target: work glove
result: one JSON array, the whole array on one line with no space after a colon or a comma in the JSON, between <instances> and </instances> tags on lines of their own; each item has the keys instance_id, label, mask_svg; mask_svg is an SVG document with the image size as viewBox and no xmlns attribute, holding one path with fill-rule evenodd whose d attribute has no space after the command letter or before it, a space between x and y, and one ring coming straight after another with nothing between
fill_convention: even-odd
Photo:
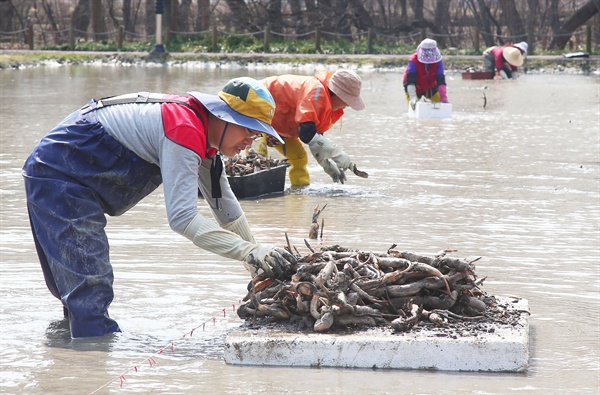
<instances>
[{"instance_id":1,"label":"work glove","mask_svg":"<svg viewBox=\"0 0 600 395\"><path fill-rule=\"evenodd\" d=\"M245 215L245 213L241 213L243 214L237 219L221 226L224 229L232 232L236 234L246 241L253 243L255 243L249 224Z\"/></svg>"},{"instance_id":2,"label":"work glove","mask_svg":"<svg viewBox=\"0 0 600 395\"><path fill-rule=\"evenodd\" d=\"M416 86L411 84L412 85L407 85L407 92L409 96L409 104L414 111L416 107L416 103L418 99L417 97Z\"/></svg>"},{"instance_id":3,"label":"work glove","mask_svg":"<svg viewBox=\"0 0 600 395\"><path fill-rule=\"evenodd\" d=\"M264 272L269 278L276 279L284 279L293 273L293 266L297 263L297 259L291 253L284 249L265 244L256 244L254 249L249 253L244 262L256 269L257 274Z\"/></svg>"},{"instance_id":4,"label":"work glove","mask_svg":"<svg viewBox=\"0 0 600 395\"><path fill-rule=\"evenodd\" d=\"M326 159L321 164L324 170L332 179L336 183L341 182L343 185L347 178L344 171L340 170L336 163L330 159Z\"/></svg>"},{"instance_id":5,"label":"work glove","mask_svg":"<svg viewBox=\"0 0 600 395\"><path fill-rule=\"evenodd\" d=\"M308 145L312 154L317 161L324 169L327 174L331 176L334 182L343 182L347 178L342 173L351 166L352 162L349 156L338 146L332 143L321 134L317 133L311 140Z\"/></svg>"},{"instance_id":6,"label":"work glove","mask_svg":"<svg viewBox=\"0 0 600 395\"><path fill-rule=\"evenodd\" d=\"M288 274L297 260L293 255L282 249L244 240L238 234L220 227L214 222L207 219L198 213L184 231L183 235L190 240L197 246L206 250L227 258L243 261L245 267L253 276L258 270L263 271L274 278L280 277ZM246 238L252 238L246 226L246 218L233 224L224 225L238 231Z\"/></svg>"},{"instance_id":7,"label":"work glove","mask_svg":"<svg viewBox=\"0 0 600 395\"><path fill-rule=\"evenodd\" d=\"M508 78L507 74L505 70L500 70L499 73L502 79L504 80L508 79Z\"/></svg>"},{"instance_id":8,"label":"work glove","mask_svg":"<svg viewBox=\"0 0 600 395\"><path fill-rule=\"evenodd\" d=\"M447 96L447 86L445 85L439 85L438 87L438 91L440 95L441 101L443 103L449 103Z\"/></svg>"}]
</instances>

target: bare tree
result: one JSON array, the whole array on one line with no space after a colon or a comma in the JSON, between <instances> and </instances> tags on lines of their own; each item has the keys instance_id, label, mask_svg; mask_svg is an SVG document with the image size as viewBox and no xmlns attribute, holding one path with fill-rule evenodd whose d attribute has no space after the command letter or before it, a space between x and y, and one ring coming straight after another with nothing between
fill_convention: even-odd
<instances>
[{"instance_id":1,"label":"bare tree","mask_svg":"<svg viewBox=\"0 0 600 395\"><path fill-rule=\"evenodd\" d=\"M252 20L252 16L248 7L244 0L226 0L227 5L231 12L227 17L229 18L232 23L231 24L234 30L238 30L245 31L251 30L256 24Z\"/></svg>"},{"instance_id":2,"label":"bare tree","mask_svg":"<svg viewBox=\"0 0 600 395\"><path fill-rule=\"evenodd\" d=\"M92 27L94 36L94 40L97 41L102 37L101 33L105 33L107 31L105 22L103 5L101 0L91 0L91 13Z\"/></svg>"},{"instance_id":3,"label":"bare tree","mask_svg":"<svg viewBox=\"0 0 600 395\"><path fill-rule=\"evenodd\" d=\"M526 27L528 47L528 54L533 54L535 51L535 28L537 25L537 16L539 13L538 0L527 0L528 9L527 14L527 27Z\"/></svg>"},{"instance_id":4,"label":"bare tree","mask_svg":"<svg viewBox=\"0 0 600 395\"><path fill-rule=\"evenodd\" d=\"M131 5L131 0L123 0L122 8L123 18L123 25L125 30L128 31L134 31L134 27L132 18Z\"/></svg>"},{"instance_id":5,"label":"bare tree","mask_svg":"<svg viewBox=\"0 0 600 395\"><path fill-rule=\"evenodd\" d=\"M12 0L0 2L0 31L11 31L23 29L27 26L24 18L21 15L18 10L12 2Z\"/></svg>"},{"instance_id":6,"label":"bare tree","mask_svg":"<svg viewBox=\"0 0 600 395\"><path fill-rule=\"evenodd\" d=\"M317 20L317 13L316 0L305 0L306 12L306 18L308 26L312 29L318 26L320 26L320 21Z\"/></svg>"},{"instance_id":7,"label":"bare tree","mask_svg":"<svg viewBox=\"0 0 600 395\"><path fill-rule=\"evenodd\" d=\"M181 4L178 8L178 15L179 27L180 31L186 32L190 32L192 13L192 0L181 0Z\"/></svg>"},{"instance_id":8,"label":"bare tree","mask_svg":"<svg viewBox=\"0 0 600 395\"><path fill-rule=\"evenodd\" d=\"M554 36L549 48L550 49L558 48L563 49L571 38L571 33L584 24L592 17L600 12L600 0L590 0L577 10L559 29L559 33Z\"/></svg>"},{"instance_id":9,"label":"bare tree","mask_svg":"<svg viewBox=\"0 0 600 395\"><path fill-rule=\"evenodd\" d=\"M413 11L414 15L414 19L415 21L419 21L424 19L423 12L423 1L419 0L409 0L409 2L410 6Z\"/></svg>"},{"instance_id":10,"label":"bare tree","mask_svg":"<svg viewBox=\"0 0 600 395\"><path fill-rule=\"evenodd\" d=\"M468 4L475 18L478 27L480 28L486 47L490 47L495 45L494 35L493 35L491 26L492 18L491 13L488 7L483 0L467 0L467 4Z\"/></svg>"},{"instance_id":11,"label":"bare tree","mask_svg":"<svg viewBox=\"0 0 600 395\"><path fill-rule=\"evenodd\" d=\"M267 22L272 30L278 32L283 32L283 25L281 9L282 5L282 0L269 0L267 4Z\"/></svg>"},{"instance_id":12,"label":"bare tree","mask_svg":"<svg viewBox=\"0 0 600 395\"><path fill-rule=\"evenodd\" d=\"M211 13L210 6L210 0L197 0L198 6L198 11L196 19L195 28L196 31L202 31L207 30L210 26L210 17Z\"/></svg>"},{"instance_id":13,"label":"bare tree","mask_svg":"<svg viewBox=\"0 0 600 395\"><path fill-rule=\"evenodd\" d=\"M258 32L269 22L272 31L287 34L302 34L320 27L323 39L336 38L354 40L369 29L380 35L401 35L397 40L407 43L415 43L420 32L424 32L437 40L440 47L456 46L464 48L470 44L469 33L471 27L477 26L486 46L526 40L529 45L529 52L533 53L536 45L545 47L551 40L550 49L564 48L578 28L593 18L594 26L598 26L600 0L393 0L163 0L163 31L204 32L213 24L220 29L233 33ZM78 35L83 35L91 27L96 39L113 39L115 35L107 35L107 26L123 26L127 32L136 32L136 21L142 21L139 32L151 37L156 32L155 0L0 0L0 30L8 32L20 30L32 23L45 41L48 30L62 32L66 26L72 25ZM57 41L66 39L64 34L53 34ZM595 32L595 41L600 36Z\"/></svg>"},{"instance_id":14,"label":"bare tree","mask_svg":"<svg viewBox=\"0 0 600 395\"><path fill-rule=\"evenodd\" d=\"M499 5L502 12L502 19L504 24L508 27L508 31L512 39L508 41L520 41L526 38L525 25L524 27L523 21L520 14L517 9L514 0L499 0Z\"/></svg>"},{"instance_id":15,"label":"bare tree","mask_svg":"<svg viewBox=\"0 0 600 395\"><path fill-rule=\"evenodd\" d=\"M370 14L364 7L363 1L359 0L350 0L349 3L350 8L354 16L353 20L356 27L359 31L366 31L374 25L373 21Z\"/></svg>"},{"instance_id":16,"label":"bare tree","mask_svg":"<svg viewBox=\"0 0 600 395\"><path fill-rule=\"evenodd\" d=\"M305 32L305 24L303 16L302 9L300 2L300 0L288 0L289 5L291 10L290 17L292 21L294 21L295 28L294 29L296 34L301 34Z\"/></svg>"},{"instance_id":17,"label":"bare tree","mask_svg":"<svg viewBox=\"0 0 600 395\"><path fill-rule=\"evenodd\" d=\"M72 14L71 19L72 27L76 36L84 36L89 26L90 22L90 0L78 0L78 1Z\"/></svg>"},{"instance_id":18,"label":"bare tree","mask_svg":"<svg viewBox=\"0 0 600 395\"><path fill-rule=\"evenodd\" d=\"M145 30L146 35L150 36L155 34L156 30L156 25L155 27L156 22L155 7L155 0L145 0L145 18L144 22Z\"/></svg>"},{"instance_id":19,"label":"bare tree","mask_svg":"<svg viewBox=\"0 0 600 395\"><path fill-rule=\"evenodd\" d=\"M440 32L439 36L435 37L437 41L439 46L442 48L446 47L446 38L445 36L449 34L450 10L451 0L436 0L435 4L434 19L434 24L439 28Z\"/></svg>"}]
</instances>

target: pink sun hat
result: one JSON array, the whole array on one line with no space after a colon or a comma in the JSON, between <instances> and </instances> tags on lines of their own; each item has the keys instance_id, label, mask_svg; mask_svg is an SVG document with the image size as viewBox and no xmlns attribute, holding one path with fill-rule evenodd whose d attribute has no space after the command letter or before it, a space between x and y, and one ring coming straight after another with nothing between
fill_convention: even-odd
<instances>
[{"instance_id":1,"label":"pink sun hat","mask_svg":"<svg viewBox=\"0 0 600 395\"><path fill-rule=\"evenodd\" d=\"M422 41L417 48L417 58L421 63L428 64L432 64L441 61L442 57L440 52L437 46L437 42L435 40L427 38Z\"/></svg>"}]
</instances>

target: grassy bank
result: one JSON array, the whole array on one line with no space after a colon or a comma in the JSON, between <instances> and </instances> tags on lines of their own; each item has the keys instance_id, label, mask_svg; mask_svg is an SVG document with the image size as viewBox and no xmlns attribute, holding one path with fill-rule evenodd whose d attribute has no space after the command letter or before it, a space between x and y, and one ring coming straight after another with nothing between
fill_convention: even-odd
<instances>
[{"instance_id":1,"label":"grassy bank","mask_svg":"<svg viewBox=\"0 0 600 395\"><path fill-rule=\"evenodd\" d=\"M410 55L390 54L367 55L353 54L300 54L246 53L208 53L176 52L154 56L150 52L86 51L40 51L18 50L1 50L0 55L0 69L9 69L42 66L48 64L80 65L93 64L117 65L124 64L143 65L147 63L160 63L166 66L188 62L210 62L220 64L236 64L243 66L250 64L281 64L300 65L311 64L336 65L349 65L371 67L376 69L397 68L405 67ZM526 65L529 72L553 72L598 73L600 69L600 57L570 59L557 55L540 55L528 57ZM444 55L444 65L446 70L453 71L460 71L469 67L482 68L482 60L480 55Z\"/></svg>"}]
</instances>

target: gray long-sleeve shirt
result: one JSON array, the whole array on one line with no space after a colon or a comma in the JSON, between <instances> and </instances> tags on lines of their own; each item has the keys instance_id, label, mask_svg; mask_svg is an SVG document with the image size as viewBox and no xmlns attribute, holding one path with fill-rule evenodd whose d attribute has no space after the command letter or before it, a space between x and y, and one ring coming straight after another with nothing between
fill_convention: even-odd
<instances>
[{"instance_id":1,"label":"gray long-sleeve shirt","mask_svg":"<svg viewBox=\"0 0 600 395\"><path fill-rule=\"evenodd\" d=\"M215 218L220 225L232 222L241 216L243 212L237 199L231 190L225 172L221 175L220 183L223 197L218 200L211 198L211 183L210 168L215 158L208 156L204 159L191 149L187 148L168 138L165 133L165 129L182 128L190 129L191 125L198 125L197 116L192 110L184 111L185 117L178 116L175 124L163 125L163 111L170 111L171 106L184 106L170 103L131 103L107 106L97 110L98 119L109 134L122 144L145 160L160 167L163 183L167 216L171 228L176 232L183 235L184 231L190 222L198 213L198 188L200 188ZM195 126L196 131L205 139L206 131ZM119 96L118 98L137 97L137 93ZM152 97L162 98L164 94L151 94Z\"/></svg>"}]
</instances>

